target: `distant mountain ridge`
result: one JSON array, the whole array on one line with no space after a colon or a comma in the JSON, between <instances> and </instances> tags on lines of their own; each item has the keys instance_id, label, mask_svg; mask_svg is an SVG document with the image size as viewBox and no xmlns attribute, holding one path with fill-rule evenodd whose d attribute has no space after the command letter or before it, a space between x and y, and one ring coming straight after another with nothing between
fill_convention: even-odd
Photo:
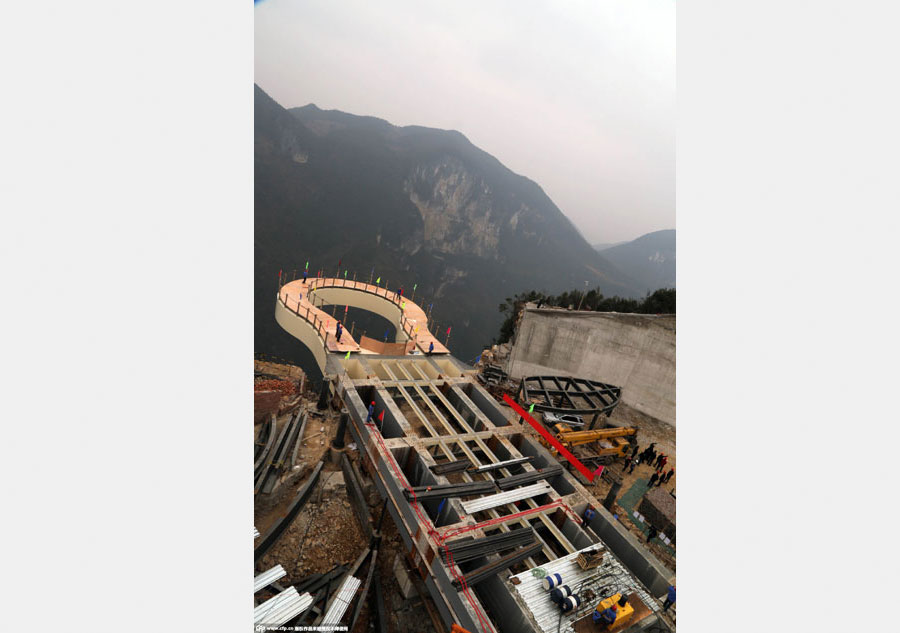
<instances>
[{"instance_id":1,"label":"distant mountain ridge","mask_svg":"<svg viewBox=\"0 0 900 633\"><path fill-rule=\"evenodd\" d=\"M623 244L627 243L627 241L618 241L620 242L603 243L593 244L592 246L596 251L600 252L609 248Z\"/></svg>"},{"instance_id":2,"label":"distant mountain ridge","mask_svg":"<svg viewBox=\"0 0 900 633\"><path fill-rule=\"evenodd\" d=\"M629 275L639 283L644 293L663 288L674 288L676 281L676 231L672 229L653 232L642 236L632 241L602 250L602 255L620 269L627 270Z\"/></svg>"},{"instance_id":3,"label":"distant mountain ridge","mask_svg":"<svg viewBox=\"0 0 900 633\"><path fill-rule=\"evenodd\" d=\"M434 303L433 314L442 325L452 326L451 350L464 361L475 357L496 333L502 319L497 307L509 294L536 287L553 293L588 283L610 295L641 296L641 284L595 251L536 183L507 169L497 159L471 144L462 133L415 126L397 127L381 119L319 109L313 105L285 110L257 86L255 90L255 344L257 351L284 356L294 347L273 320L273 300L278 270L301 270L306 260L311 260L311 269L336 267L368 273L372 268L393 288L418 286L417 296Z\"/></svg>"}]
</instances>

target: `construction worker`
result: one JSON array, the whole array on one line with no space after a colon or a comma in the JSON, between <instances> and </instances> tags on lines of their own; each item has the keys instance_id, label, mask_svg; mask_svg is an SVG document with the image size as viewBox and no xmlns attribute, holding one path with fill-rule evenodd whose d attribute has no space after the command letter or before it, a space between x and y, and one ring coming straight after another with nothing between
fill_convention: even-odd
<instances>
[{"instance_id":1,"label":"construction worker","mask_svg":"<svg viewBox=\"0 0 900 633\"><path fill-rule=\"evenodd\" d=\"M667 596L663 604L663 611L665 612L675 602L676 598L676 588L674 584L668 588Z\"/></svg>"},{"instance_id":2,"label":"construction worker","mask_svg":"<svg viewBox=\"0 0 900 633\"><path fill-rule=\"evenodd\" d=\"M656 486L659 487L664 483L665 475L661 470L658 471L659 477Z\"/></svg>"},{"instance_id":3,"label":"construction worker","mask_svg":"<svg viewBox=\"0 0 900 633\"><path fill-rule=\"evenodd\" d=\"M663 483L668 483L671 478L674 474L675 470L673 466L664 476L665 482Z\"/></svg>"},{"instance_id":4,"label":"construction worker","mask_svg":"<svg viewBox=\"0 0 900 633\"><path fill-rule=\"evenodd\" d=\"M341 323L338 321L336 324L336 339L339 344L340 342L341 336L343 331Z\"/></svg>"},{"instance_id":5,"label":"construction worker","mask_svg":"<svg viewBox=\"0 0 900 633\"><path fill-rule=\"evenodd\" d=\"M636 457L631 461L628 472L629 474L633 473L634 469L639 463L640 460L639 457Z\"/></svg>"},{"instance_id":6,"label":"construction worker","mask_svg":"<svg viewBox=\"0 0 900 633\"><path fill-rule=\"evenodd\" d=\"M664 455L662 455L660 462L660 469L664 469L668 460L668 456Z\"/></svg>"},{"instance_id":7,"label":"construction worker","mask_svg":"<svg viewBox=\"0 0 900 633\"><path fill-rule=\"evenodd\" d=\"M366 423L370 422L372 420L374 413L375 406L375 402L373 401L372 401L368 409L368 413L366 421Z\"/></svg>"},{"instance_id":8,"label":"construction worker","mask_svg":"<svg viewBox=\"0 0 900 633\"><path fill-rule=\"evenodd\" d=\"M308 273L305 269L303 272L303 283L306 284L308 275Z\"/></svg>"},{"instance_id":9,"label":"construction worker","mask_svg":"<svg viewBox=\"0 0 900 633\"><path fill-rule=\"evenodd\" d=\"M658 471L655 471L652 475L649 481L648 488L652 488L657 481L659 477Z\"/></svg>"},{"instance_id":10,"label":"construction worker","mask_svg":"<svg viewBox=\"0 0 900 633\"><path fill-rule=\"evenodd\" d=\"M428 352L429 355L433 353L434 347L434 341L430 342Z\"/></svg>"},{"instance_id":11,"label":"construction worker","mask_svg":"<svg viewBox=\"0 0 900 633\"><path fill-rule=\"evenodd\" d=\"M635 459L639 451L639 445L635 444L632 450L631 456L630 459L633 460Z\"/></svg>"},{"instance_id":12,"label":"construction worker","mask_svg":"<svg viewBox=\"0 0 900 633\"><path fill-rule=\"evenodd\" d=\"M617 615L617 605L613 604L612 606L598 613L595 609L591 619L596 623L598 623L602 626L602 630L608 630L613 623L614 625Z\"/></svg>"}]
</instances>

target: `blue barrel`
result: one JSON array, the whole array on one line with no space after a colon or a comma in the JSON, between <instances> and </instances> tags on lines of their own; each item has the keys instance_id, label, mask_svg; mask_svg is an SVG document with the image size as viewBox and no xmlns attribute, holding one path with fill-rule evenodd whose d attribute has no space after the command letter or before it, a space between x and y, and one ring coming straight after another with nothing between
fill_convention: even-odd
<instances>
[{"instance_id":1,"label":"blue barrel","mask_svg":"<svg viewBox=\"0 0 900 633\"><path fill-rule=\"evenodd\" d=\"M542 582L542 585L545 590L550 590L561 585L562 581L561 575L558 573L556 573L545 576Z\"/></svg>"},{"instance_id":2,"label":"blue barrel","mask_svg":"<svg viewBox=\"0 0 900 633\"><path fill-rule=\"evenodd\" d=\"M577 595L571 595L564 600L560 605L561 610L564 612L569 612L574 610L578 608L581 603L581 598Z\"/></svg>"},{"instance_id":3,"label":"blue barrel","mask_svg":"<svg viewBox=\"0 0 900 633\"><path fill-rule=\"evenodd\" d=\"M557 604L561 604L563 600L572 595L572 591L568 585L562 585L562 586L552 590L550 593L550 597L551 601Z\"/></svg>"}]
</instances>

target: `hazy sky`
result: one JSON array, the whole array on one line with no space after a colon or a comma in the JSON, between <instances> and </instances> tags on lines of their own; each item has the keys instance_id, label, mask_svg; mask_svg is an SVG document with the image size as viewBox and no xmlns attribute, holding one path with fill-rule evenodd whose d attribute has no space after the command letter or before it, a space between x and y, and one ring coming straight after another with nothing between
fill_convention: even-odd
<instances>
[{"instance_id":1,"label":"hazy sky","mask_svg":"<svg viewBox=\"0 0 900 633\"><path fill-rule=\"evenodd\" d=\"M255 6L255 81L285 108L314 103L321 108L380 117L396 125L415 125L457 130L515 172L536 181L591 243L629 240L645 233L675 227L675 0L599 0L582 2L484 1L267 0Z\"/></svg>"}]
</instances>

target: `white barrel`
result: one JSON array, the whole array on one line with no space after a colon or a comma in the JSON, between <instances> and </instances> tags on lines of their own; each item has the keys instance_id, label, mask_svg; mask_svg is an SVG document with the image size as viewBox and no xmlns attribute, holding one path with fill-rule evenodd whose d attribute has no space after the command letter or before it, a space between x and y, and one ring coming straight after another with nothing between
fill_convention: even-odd
<instances>
[{"instance_id":1,"label":"white barrel","mask_svg":"<svg viewBox=\"0 0 900 633\"><path fill-rule=\"evenodd\" d=\"M560 573L555 573L546 576L542 581L542 585L545 590L550 590L555 588L562 584L562 579Z\"/></svg>"},{"instance_id":2,"label":"white barrel","mask_svg":"<svg viewBox=\"0 0 900 633\"><path fill-rule=\"evenodd\" d=\"M581 603L581 598L577 595L569 595L560 605L563 612L569 612L574 610L578 608Z\"/></svg>"}]
</instances>

